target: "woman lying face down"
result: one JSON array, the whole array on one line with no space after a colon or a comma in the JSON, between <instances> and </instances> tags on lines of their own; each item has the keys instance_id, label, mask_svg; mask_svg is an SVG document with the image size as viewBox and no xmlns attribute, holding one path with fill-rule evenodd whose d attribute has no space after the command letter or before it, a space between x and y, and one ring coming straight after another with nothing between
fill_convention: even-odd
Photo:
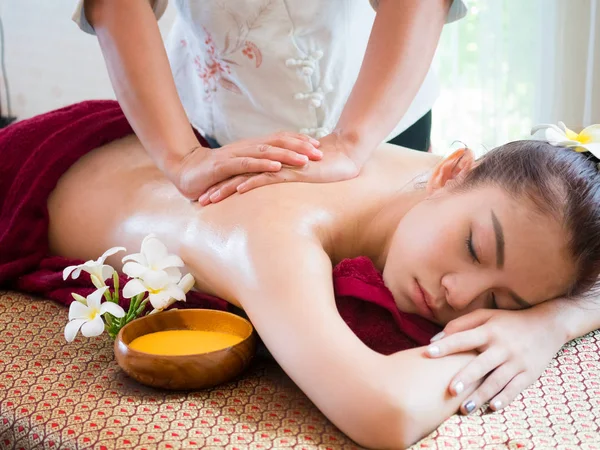
<instances>
[{"instance_id":1,"label":"woman lying face down","mask_svg":"<svg viewBox=\"0 0 600 450\"><path fill-rule=\"evenodd\" d=\"M55 254L88 260L112 245L137 246L145 234L153 232L183 259L197 281L197 288L243 307L275 359L315 404L340 429L362 445L378 448L403 448L434 429L469 399L479 383L469 383L455 396L446 388L454 375L477 357L475 352L465 352L439 359L428 358L421 347L385 356L371 351L349 330L336 309L331 276L332 264L343 258L367 255L380 270L401 311L418 314L440 324L482 308L525 309L562 295L584 292L597 277L600 258L598 177L594 163L572 151L533 141L509 143L476 162L468 150L460 150L441 162L434 156L383 148L354 180L324 185L295 183L265 187L204 208L181 197L149 160L137 141L120 141L98 149L82 158L64 175L49 200L50 244ZM426 189L414 181L426 173Z\"/></svg>"},{"instance_id":2,"label":"woman lying face down","mask_svg":"<svg viewBox=\"0 0 600 450\"><path fill-rule=\"evenodd\" d=\"M478 308L523 309L553 298L583 291L591 286L597 273L599 245L591 236L597 236L598 192L599 181L596 167L580 154L536 141L513 142L495 150L476 163L467 152L455 154L436 169L427 186L429 196L410 210L399 223L388 249L384 272L384 278L402 311L415 313L441 324Z\"/></svg>"}]
</instances>

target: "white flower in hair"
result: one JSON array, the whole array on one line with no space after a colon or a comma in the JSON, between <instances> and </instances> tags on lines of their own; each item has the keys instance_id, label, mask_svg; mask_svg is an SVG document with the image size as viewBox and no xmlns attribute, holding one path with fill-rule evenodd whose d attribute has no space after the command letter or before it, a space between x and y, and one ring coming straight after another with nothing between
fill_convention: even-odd
<instances>
[{"instance_id":1,"label":"white flower in hair","mask_svg":"<svg viewBox=\"0 0 600 450\"><path fill-rule=\"evenodd\" d=\"M541 124L533 127L531 133L533 139L538 140L545 141L553 145L573 148L576 152L591 152L596 158L600 159L600 125L597 124L586 127L579 134L566 127L563 122L559 122L558 126L553 124Z\"/></svg>"}]
</instances>

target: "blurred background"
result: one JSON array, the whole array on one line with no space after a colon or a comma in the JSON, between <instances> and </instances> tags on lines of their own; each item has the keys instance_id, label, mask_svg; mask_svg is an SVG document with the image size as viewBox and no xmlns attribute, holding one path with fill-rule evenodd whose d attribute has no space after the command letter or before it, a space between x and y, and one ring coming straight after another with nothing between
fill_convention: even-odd
<instances>
[{"instance_id":1,"label":"blurred background","mask_svg":"<svg viewBox=\"0 0 600 450\"><path fill-rule=\"evenodd\" d=\"M469 14L459 22L445 27L434 63L441 81L441 94L433 110L434 117L432 139L436 150L442 149L458 139L475 148L480 147L489 148L529 135L532 124L565 122L570 128L578 130L593 123L600 123L600 9L598 0L468 0Z\"/></svg>"},{"instance_id":2,"label":"blurred background","mask_svg":"<svg viewBox=\"0 0 600 450\"><path fill-rule=\"evenodd\" d=\"M432 138L434 151L444 154L458 139L480 152L500 144L527 136L533 123L554 122L561 120L576 131L592 123L600 123L600 9L597 0L468 0L469 14L462 20L445 27L434 63L441 83L440 95L433 112L433 129ZM114 97L96 38L81 32L71 20L75 0L0 0L0 17L2 21L0 92L1 116L22 119L82 100ZM173 20L174 6L170 4L166 14L159 23L164 37L167 33Z\"/></svg>"}]
</instances>

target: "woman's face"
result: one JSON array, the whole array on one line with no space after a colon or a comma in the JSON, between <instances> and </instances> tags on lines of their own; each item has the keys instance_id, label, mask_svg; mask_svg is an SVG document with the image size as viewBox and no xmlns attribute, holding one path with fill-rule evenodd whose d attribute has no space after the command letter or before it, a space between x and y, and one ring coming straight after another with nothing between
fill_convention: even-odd
<instances>
[{"instance_id":1,"label":"woman's face","mask_svg":"<svg viewBox=\"0 0 600 450\"><path fill-rule=\"evenodd\" d=\"M574 280L575 268L567 249L567 235L557 220L535 211L529 200L514 198L498 187L482 186L463 192L455 192L447 188L438 189L426 200L418 204L404 216L393 237L383 275L386 284L393 294L399 309L405 312L417 314L439 324L444 324L455 318L479 308L523 309L564 294Z\"/></svg>"}]
</instances>

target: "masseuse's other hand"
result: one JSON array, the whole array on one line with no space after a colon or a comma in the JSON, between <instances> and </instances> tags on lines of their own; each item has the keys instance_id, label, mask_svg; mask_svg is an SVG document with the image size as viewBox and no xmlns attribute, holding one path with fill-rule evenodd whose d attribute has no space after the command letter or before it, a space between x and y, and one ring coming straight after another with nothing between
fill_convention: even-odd
<instances>
[{"instance_id":1,"label":"masseuse's other hand","mask_svg":"<svg viewBox=\"0 0 600 450\"><path fill-rule=\"evenodd\" d=\"M312 161L302 167L285 167L278 171L265 171L260 174L247 174L235 177L213 186L200 200L201 204L216 203L237 192L242 194L256 188L272 184L287 182L312 182L319 183L340 181L356 177L360 171L360 165L350 157L349 148L337 134L331 134L320 140L320 148L324 157L319 161Z\"/></svg>"},{"instance_id":2,"label":"masseuse's other hand","mask_svg":"<svg viewBox=\"0 0 600 450\"><path fill-rule=\"evenodd\" d=\"M480 386L461 406L461 412L467 414L476 410L488 401L491 410L498 410L508 405L521 392L537 379L564 343L564 338L554 329L552 319L543 308L534 307L526 310L516 311L489 309L480 309L452 321L446 325L441 338L434 337L426 353L431 357L439 358L455 353L475 350L481 353L459 372L450 383L449 390L452 395L456 395L478 380L488 376Z\"/></svg>"},{"instance_id":3,"label":"masseuse's other hand","mask_svg":"<svg viewBox=\"0 0 600 450\"><path fill-rule=\"evenodd\" d=\"M302 134L282 132L261 138L241 140L214 150L198 147L183 158L172 172L171 178L184 196L192 200L198 200L211 186L241 174L256 173L275 173L281 170L282 165L300 168L306 166L309 160L317 161L322 158L319 141Z\"/></svg>"}]
</instances>

